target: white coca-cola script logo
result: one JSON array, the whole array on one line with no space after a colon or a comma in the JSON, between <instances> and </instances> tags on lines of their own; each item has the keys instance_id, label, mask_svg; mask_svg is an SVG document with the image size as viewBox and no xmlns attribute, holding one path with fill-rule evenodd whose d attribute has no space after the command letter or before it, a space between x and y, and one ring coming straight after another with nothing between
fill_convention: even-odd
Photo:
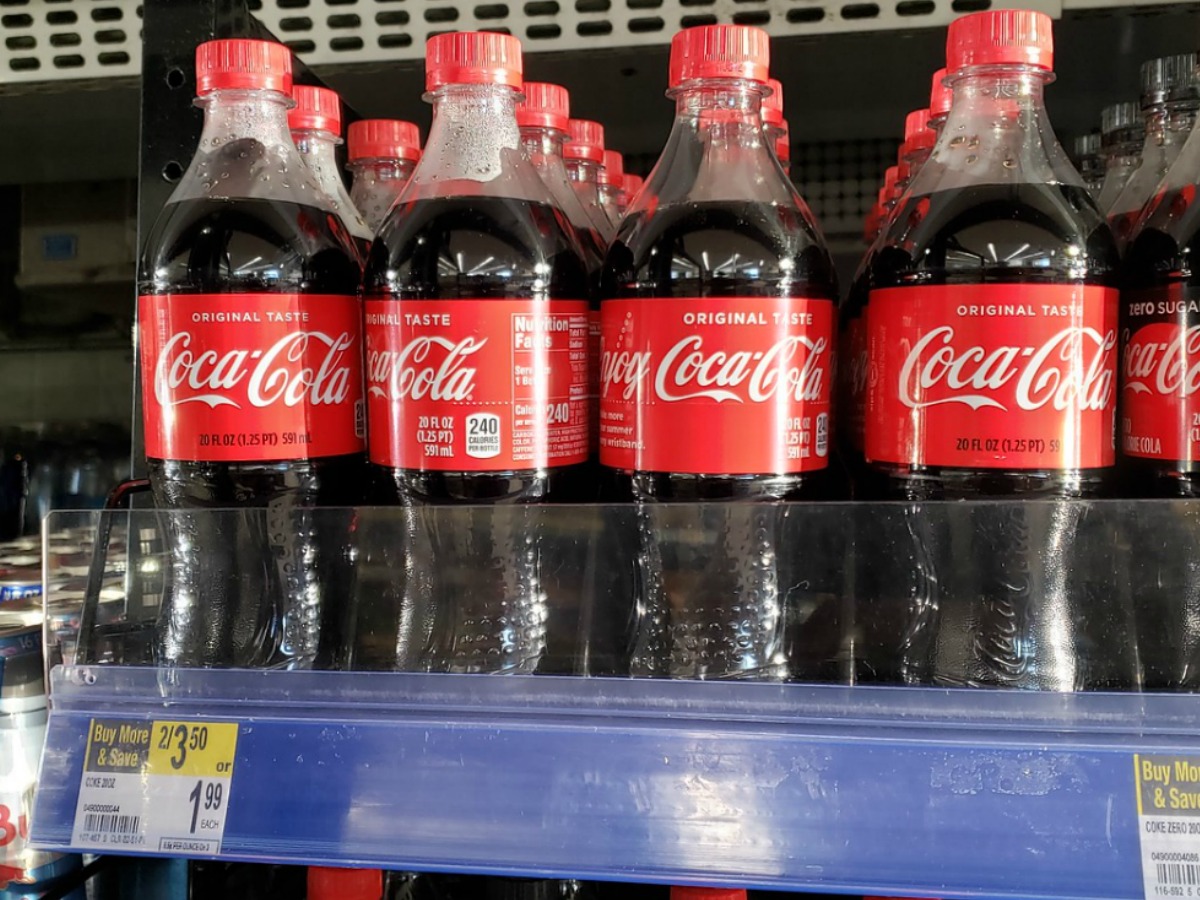
<instances>
[{"instance_id":1,"label":"white coca-cola script logo","mask_svg":"<svg viewBox=\"0 0 1200 900\"><path fill-rule=\"evenodd\" d=\"M1092 328L1072 326L1055 333L1040 346L1003 345L990 348L978 345L959 348L954 345L955 329L948 325L931 330L912 347L900 371L899 398L906 407L917 409L958 402L976 410L986 407L1009 409L996 395L1015 378L1014 401L1021 410L1032 411L1051 405L1055 409L1106 410L1112 401L1114 372L1110 360L1117 339L1114 330L1103 334Z\"/></svg>"},{"instance_id":2,"label":"white coca-cola script logo","mask_svg":"<svg viewBox=\"0 0 1200 900\"><path fill-rule=\"evenodd\" d=\"M411 339L400 351L372 351L368 353L367 366L368 391L373 396L384 397L392 401L429 399L435 401L458 402L470 400L474 389L477 369L468 366L469 358L478 352L488 341L469 337L457 342L437 335Z\"/></svg>"},{"instance_id":3,"label":"white coca-cola script logo","mask_svg":"<svg viewBox=\"0 0 1200 900\"><path fill-rule=\"evenodd\" d=\"M1150 340L1139 340L1140 334L1126 342L1123 361L1126 389L1138 393L1157 393L1161 395L1190 397L1200 389L1200 326L1193 326L1179 332L1172 340L1165 342Z\"/></svg>"},{"instance_id":4,"label":"white coca-cola script logo","mask_svg":"<svg viewBox=\"0 0 1200 900\"><path fill-rule=\"evenodd\" d=\"M682 339L669 349L655 365L653 351L606 351L602 354L601 375L603 394L607 396L611 387L625 401L633 398L643 380L653 373L653 393L665 403L701 398L721 401L765 403L781 392L796 401L815 401L821 399L826 377L822 356L829 347L828 339L790 335L764 350L717 350L706 353L702 337L694 335Z\"/></svg>"},{"instance_id":5,"label":"white coca-cola script logo","mask_svg":"<svg viewBox=\"0 0 1200 900\"><path fill-rule=\"evenodd\" d=\"M242 405L233 395L237 394L253 407L263 408L279 403L289 407L305 404L315 406L343 404L350 395L356 361L351 351L356 337L344 332L335 336L318 331L298 331L287 334L267 349L231 349L220 353L212 349L196 352L192 350L193 334L183 331L175 334L162 349L155 366L153 395L162 407L202 402L212 408L226 405L241 409Z\"/></svg>"}]
</instances>

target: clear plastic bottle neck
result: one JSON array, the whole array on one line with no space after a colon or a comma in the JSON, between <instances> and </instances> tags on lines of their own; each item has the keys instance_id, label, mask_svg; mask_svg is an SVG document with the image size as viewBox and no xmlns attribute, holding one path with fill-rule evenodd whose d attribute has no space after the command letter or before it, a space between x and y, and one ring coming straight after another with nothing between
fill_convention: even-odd
<instances>
[{"instance_id":1,"label":"clear plastic bottle neck","mask_svg":"<svg viewBox=\"0 0 1200 900\"><path fill-rule=\"evenodd\" d=\"M940 129L932 153L910 184L909 193L919 195L988 183L1059 183L1083 188L1082 180L1056 138L1044 105L1044 86L1053 80L1053 72L1027 65L1008 64L970 67L946 77L953 92L952 106Z\"/></svg>"},{"instance_id":2,"label":"clear plastic bottle neck","mask_svg":"<svg viewBox=\"0 0 1200 900\"><path fill-rule=\"evenodd\" d=\"M1184 142L1141 217L1141 227L1149 227L1169 233L1177 233L1185 220L1190 224L1193 220L1192 211L1197 208L1193 203L1177 203L1177 196L1179 192L1200 186L1200 117L1192 111L1192 126Z\"/></svg>"},{"instance_id":3,"label":"clear plastic bottle neck","mask_svg":"<svg viewBox=\"0 0 1200 900\"><path fill-rule=\"evenodd\" d=\"M347 230L355 237L369 241L374 236L353 204L341 176L335 148L342 143L340 138L329 132L314 130L293 131L292 136L297 148L314 174L320 186L332 201Z\"/></svg>"},{"instance_id":4,"label":"clear plastic bottle neck","mask_svg":"<svg viewBox=\"0 0 1200 900\"><path fill-rule=\"evenodd\" d=\"M268 90L237 90L221 89L200 98L196 103L205 110L204 124L197 151L171 198L171 203L199 199L256 199L292 202L329 211L336 211L294 144L287 124L287 113L293 101L285 93Z\"/></svg>"},{"instance_id":5,"label":"clear plastic bottle neck","mask_svg":"<svg viewBox=\"0 0 1200 900\"><path fill-rule=\"evenodd\" d=\"M659 207L673 203L727 201L773 204L802 204L774 154L762 122L762 103L767 89L764 84L748 79L710 79L688 82L670 92L677 105L672 131L661 155L642 192L625 213L632 218L653 198Z\"/></svg>"},{"instance_id":6,"label":"clear plastic bottle neck","mask_svg":"<svg viewBox=\"0 0 1200 900\"><path fill-rule=\"evenodd\" d=\"M540 165L552 165L563 166L564 177L566 174L566 169L563 157L563 148L566 135L554 129L537 127L528 127L520 129L522 144L527 154L536 167Z\"/></svg>"},{"instance_id":7,"label":"clear plastic bottle neck","mask_svg":"<svg viewBox=\"0 0 1200 900\"><path fill-rule=\"evenodd\" d=\"M565 135L555 129L538 127L521 128L522 142L526 153L535 168L541 175L556 205L576 230L594 230L595 226L573 187L563 155Z\"/></svg>"},{"instance_id":8,"label":"clear plastic bottle neck","mask_svg":"<svg viewBox=\"0 0 1200 900\"><path fill-rule=\"evenodd\" d=\"M451 84L440 87L429 95L433 106L433 117L429 137L406 194L406 200L459 196L492 196L547 202L547 192L539 176L523 153L521 138L515 114L519 92L511 87L492 84Z\"/></svg>"},{"instance_id":9,"label":"clear plastic bottle neck","mask_svg":"<svg viewBox=\"0 0 1200 900\"><path fill-rule=\"evenodd\" d=\"M590 160L573 158L565 161L566 172L572 188L584 210L593 228L606 243L612 239L614 231L613 225L603 208L599 191L598 181L600 165Z\"/></svg>"},{"instance_id":10,"label":"clear plastic bottle neck","mask_svg":"<svg viewBox=\"0 0 1200 900\"><path fill-rule=\"evenodd\" d=\"M405 183L411 178L416 164L413 160L381 157L375 158L358 159L348 163L347 168L353 175L356 181L362 179L375 183L393 182L397 181Z\"/></svg>"},{"instance_id":11,"label":"clear plastic bottle neck","mask_svg":"<svg viewBox=\"0 0 1200 900\"><path fill-rule=\"evenodd\" d=\"M1123 241L1129 237L1129 222L1123 221L1125 217L1136 217L1150 199L1159 183L1167 174L1171 165L1178 156L1189 134L1195 118L1195 104L1183 103L1174 108L1175 104L1156 104L1145 111L1145 139L1135 163L1122 188L1105 208L1119 240ZM1129 165L1129 159L1121 158L1119 165Z\"/></svg>"},{"instance_id":12,"label":"clear plastic bottle neck","mask_svg":"<svg viewBox=\"0 0 1200 900\"><path fill-rule=\"evenodd\" d=\"M587 160L574 158L565 160L565 164L569 179L574 183L597 185L600 167L597 163Z\"/></svg>"}]
</instances>

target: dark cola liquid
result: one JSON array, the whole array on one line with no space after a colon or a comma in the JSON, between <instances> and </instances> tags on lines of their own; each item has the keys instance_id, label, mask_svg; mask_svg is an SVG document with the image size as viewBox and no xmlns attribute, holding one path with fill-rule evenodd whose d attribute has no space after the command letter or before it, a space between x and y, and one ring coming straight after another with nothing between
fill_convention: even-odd
<instances>
[{"instance_id":1,"label":"dark cola liquid","mask_svg":"<svg viewBox=\"0 0 1200 900\"><path fill-rule=\"evenodd\" d=\"M515 299L546 295L553 299L586 299L589 295L586 269L569 237L569 227L560 213L548 206L515 199L484 197L453 197L414 201L395 208L373 247L364 284L369 297L402 300ZM584 469L581 465L502 472L451 472L411 469L380 469L375 465L381 503L423 502L570 501L585 499Z\"/></svg>"},{"instance_id":2,"label":"dark cola liquid","mask_svg":"<svg viewBox=\"0 0 1200 900\"><path fill-rule=\"evenodd\" d=\"M355 456L243 463L148 459L148 468L157 505L168 510L217 509L233 511L215 516L172 515L165 520L170 534L171 580L160 621L157 652L163 663L192 666L332 665L340 656L346 538L329 515L313 515L313 506L348 506L360 501L365 460ZM140 293L274 293L355 294L361 273L353 243L333 213L280 200L196 200L168 204L154 225L140 261Z\"/></svg>"},{"instance_id":3,"label":"dark cola liquid","mask_svg":"<svg viewBox=\"0 0 1200 900\"><path fill-rule=\"evenodd\" d=\"M602 286L603 298L771 297L792 295L836 298L836 277L827 252L796 210L761 204L722 202L672 204L628 219L609 251ZM787 499L827 499L835 495L829 469L817 472L779 476L622 472L614 480L619 497L670 501Z\"/></svg>"},{"instance_id":4,"label":"dark cola liquid","mask_svg":"<svg viewBox=\"0 0 1200 900\"><path fill-rule=\"evenodd\" d=\"M465 672L573 671L573 624L578 617L562 606L582 602L555 580L561 567L546 559L538 502L567 502L588 499L592 481L586 464L494 472L395 469L372 465L376 501L409 507L410 537L415 552L399 602L399 641L406 649L393 660L393 667ZM412 201L394 208L372 250L366 273L366 293L373 298L394 299L402 308L405 299L446 301L529 298L585 299L589 296L588 273L563 216L550 206L517 199L459 196ZM420 508L432 504L477 504L466 508L422 512Z\"/></svg>"},{"instance_id":5,"label":"dark cola liquid","mask_svg":"<svg viewBox=\"0 0 1200 900\"><path fill-rule=\"evenodd\" d=\"M1134 508L1138 518L1133 532L1136 583L1144 586L1137 598L1139 637L1147 690L1200 690L1200 568L1192 551L1200 537L1200 513L1193 502ZM1157 199L1158 210L1170 213L1170 233L1158 227L1143 228L1127 251L1123 277L1121 332L1127 351L1140 329L1172 327L1183 333L1200 325L1200 275L1192 265L1193 253L1200 250L1200 204L1196 204L1194 189L1189 187ZM1192 404L1179 400L1181 391L1177 385L1170 391L1177 405L1166 404L1167 413L1158 424L1158 435L1182 434L1183 452L1134 455L1128 434L1122 434L1122 487L1131 497L1200 499L1200 461L1192 454L1195 420ZM1133 396L1126 387L1131 375L1123 367L1121 420L1126 422ZM1158 355L1144 380L1156 389L1161 366L1168 361ZM1194 355L1177 361L1176 378L1197 365ZM1163 217L1156 214L1151 223L1156 227Z\"/></svg>"},{"instance_id":6,"label":"dark cola liquid","mask_svg":"<svg viewBox=\"0 0 1200 900\"><path fill-rule=\"evenodd\" d=\"M833 575L827 566L840 557L837 534L812 532L810 518L776 505L727 501L823 500L839 496L841 486L831 467L811 472L782 475L717 475L611 470L604 475L612 498L638 502L639 613L632 656L632 674L652 677L778 679L793 677L825 680L837 677L841 627ZM603 298L771 297L779 296L836 297L836 278L827 251L797 209L753 203L711 202L668 205L627 218L609 252L602 283Z\"/></svg>"},{"instance_id":7,"label":"dark cola liquid","mask_svg":"<svg viewBox=\"0 0 1200 900\"><path fill-rule=\"evenodd\" d=\"M1113 486L1113 469L1006 470L875 463L870 485L878 498L907 501L883 529L868 527L858 549L859 619L862 635L859 675L865 681L1074 690L1130 687L1138 679L1117 523L1083 503L1026 503L1032 500L1075 500L1105 496ZM1084 189L1060 184L979 185L910 199L893 222L891 243L877 251L870 268L871 289L940 284L1084 284L1114 286L1117 257L1111 234ZM1007 498L1021 503L927 506L929 500Z\"/></svg>"}]
</instances>

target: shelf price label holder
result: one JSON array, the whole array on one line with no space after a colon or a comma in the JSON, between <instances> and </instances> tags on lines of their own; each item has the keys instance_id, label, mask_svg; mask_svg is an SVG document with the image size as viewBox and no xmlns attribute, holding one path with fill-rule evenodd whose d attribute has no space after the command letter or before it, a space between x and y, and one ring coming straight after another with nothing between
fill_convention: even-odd
<instances>
[{"instance_id":1,"label":"shelf price label holder","mask_svg":"<svg viewBox=\"0 0 1200 900\"><path fill-rule=\"evenodd\" d=\"M113 852L216 856L220 853L231 797L239 726L235 723L109 718L91 718L88 724L86 750L71 840L77 849Z\"/></svg>"}]
</instances>

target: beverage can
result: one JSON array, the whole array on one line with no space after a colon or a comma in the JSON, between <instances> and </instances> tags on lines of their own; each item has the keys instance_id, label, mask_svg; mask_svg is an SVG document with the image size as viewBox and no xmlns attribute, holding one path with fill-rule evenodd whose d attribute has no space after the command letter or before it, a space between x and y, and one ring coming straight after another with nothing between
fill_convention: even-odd
<instances>
[{"instance_id":1,"label":"beverage can","mask_svg":"<svg viewBox=\"0 0 1200 900\"><path fill-rule=\"evenodd\" d=\"M10 885L32 885L63 874L57 867L63 855L33 850L28 846L29 826L40 758L45 738L47 713L42 644L42 614L40 598L10 601L0 608L0 870Z\"/></svg>"}]
</instances>

